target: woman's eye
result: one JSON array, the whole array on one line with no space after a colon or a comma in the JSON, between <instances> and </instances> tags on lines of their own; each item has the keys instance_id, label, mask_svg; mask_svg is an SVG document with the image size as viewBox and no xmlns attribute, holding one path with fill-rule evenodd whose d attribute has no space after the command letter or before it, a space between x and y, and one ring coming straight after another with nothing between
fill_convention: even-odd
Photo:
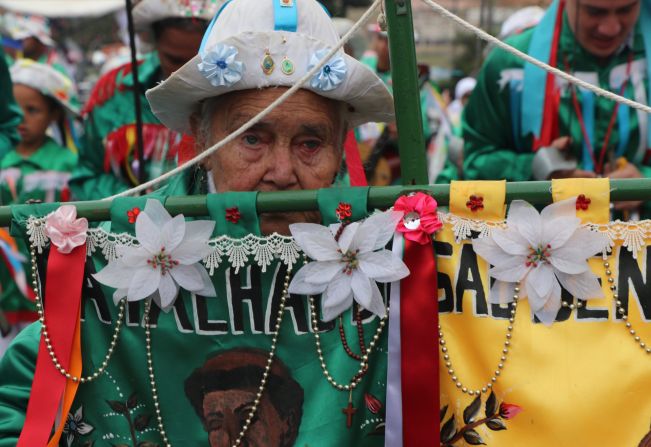
<instances>
[{"instance_id":1,"label":"woman's eye","mask_svg":"<svg viewBox=\"0 0 651 447\"><path fill-rule=\"evenodd\" d=\"M260 139L256 136L254 135L246 135L244 138L245 143L249 145L256 145L260 143Z\"/></svg>"},{"instance_id":2,"label":"woman's eye","mask_svg":"<svg viewBox=\"0 0 651 447\"><path fill-rule=\"evenodd\" d=\"M315 151L320 148L322 144L321 141L317 140L308 140L302 143L303 147L309 151Z\"/></svg>"}]
</instances>

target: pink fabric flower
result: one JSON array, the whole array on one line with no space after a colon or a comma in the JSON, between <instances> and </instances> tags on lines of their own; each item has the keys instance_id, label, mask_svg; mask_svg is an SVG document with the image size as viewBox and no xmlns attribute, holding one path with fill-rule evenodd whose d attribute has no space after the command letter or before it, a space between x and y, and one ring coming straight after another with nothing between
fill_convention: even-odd
<instances>
[{"instance_id":1,"label":"pink fabric flower","mask_svg":"<svg viewBox=\"0 0 651 447\"><path fill-rule=\"evenodd\" d=\"M396 230L401 233L404 233L405 238L423 245L431 243L431 235L442 227L442 224L438 218L437 211L437 203L435 199L428 195L421 192L407 196L401 196L394 205L394 210L404 212L404 217L398 224Z\"/></svg>"},{"instance_id":2,"label":"pink fabric flower","mask_svg":"<svg viewBox=\"0 0 651 447\"><path fill-rule=\"evenodd\" d=\"M76 208L71 205L64 205L59 207L56 211L47 217L45 225L45 234L57 248L60 253L69 254L73 249L86 243L88 224L87 219L83 218L77 219Z\"/></svg>"}]
</instances>

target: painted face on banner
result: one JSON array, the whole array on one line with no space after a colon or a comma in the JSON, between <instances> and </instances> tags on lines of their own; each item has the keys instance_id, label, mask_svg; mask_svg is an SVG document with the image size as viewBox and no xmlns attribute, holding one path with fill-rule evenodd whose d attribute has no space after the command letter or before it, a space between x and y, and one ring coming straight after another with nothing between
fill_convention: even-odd
<instances>
[{"instance_id":1,"label":"painted face on banner","mask_svg":"<svg viewBox=\"0 0 651 447\"><path fill-rule=\"evenodd\" d=\"M236 390L213 391L205 395L203 404L205 422L209 435L210 447L233 445L238 437L240 430L247 418L255 400L255 391ZM284 432L288 429L287 422L282 419L267 397L263 397L255 417L247 434L244 444L250 447L281 446Z\"/></svg>"},{"instance_id":2,"label":"painted face on banner","mask_svg":"<svg viewBox=\"0 0 651 447\"><path fill-rule=\"evenodd\" d=\"M239 437L241 431L253 409L255 413L241 445L248 447L290 447L294 445L302 416L303 390L290 374L287 368L277 358L271 369L265 391L256 409L255 401L260 379L263 373L267 358L267 352L245 348L227 350L211 357L185 381L185 392L208 434L210 446L217 447L234 445Z\"/></svg>"},{"instance_id":3,"label":"painted face on banner","mask_svg":"<svg viewBox=\"0 0 651 447\"><path fill-rule=\"evenodd\" d=\"M566 5L569 24L582 47L595 56L605 58L614 54L628 39L639 17L641 0L571 0Z\"/></svg>"}]
</instances>

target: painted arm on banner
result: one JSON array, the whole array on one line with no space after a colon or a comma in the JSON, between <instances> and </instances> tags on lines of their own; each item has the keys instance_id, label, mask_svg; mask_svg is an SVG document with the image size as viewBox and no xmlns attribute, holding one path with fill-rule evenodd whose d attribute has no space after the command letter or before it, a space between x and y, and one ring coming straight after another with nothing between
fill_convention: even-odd
<instances>
[{"instance_id":1,"label":"painted arm on banner","mask_svg":"<svg viewBox=\"0 0 651 447\"><path fill-rule=\"evenodd\" d=\"M40 334L40 323L36 322L24 329L14 340L0 361L0 447L12 447L17 444L25 419L26 411L35 370Z\"/></svg>"},{"instance_id":2,"label":"painted arm on banner","mask_svg":"<svg viewBox=\"0 0 651 447\"><path fill-rule=\"evenodd\" d=\"M491 52L479 74L476 87L464 111L463 123L464 151L464 177L469 180L502 179L509 181L526 181L532 178L531 168L533 152L517 153L513 133L512 120L519 120L518 116L512 116L510 105L510 90L507 73L520 69L523 65L501 49L496 49Z\"/></svg>"}]
</instances>

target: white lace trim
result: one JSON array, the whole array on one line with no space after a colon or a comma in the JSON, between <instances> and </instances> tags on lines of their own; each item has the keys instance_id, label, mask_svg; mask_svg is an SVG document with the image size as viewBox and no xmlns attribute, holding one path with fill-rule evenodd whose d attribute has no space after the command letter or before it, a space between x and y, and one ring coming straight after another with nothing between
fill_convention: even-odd
<instances>
[{"instance_id":1,"label":"white lace trim","mask_svg":"<svg viewBox=\"0 0 651 447\"><path fill-rule=\"evenodd\" d=\"M621 242L622 247L631 252L634 259L637 259L640 251L647 245L645 241L651 237L651 220L646 220L630 222L625 222L618 220L605 224L583 224L584 227L596 232L604 233L608 239L608 246L603 248L606 250L615 246L617 242ZM457 244L472 237L472 232L478 233L478 237L482 238L490 235L493 228L507 228L506 221L487 221L475 220L462 217L449 213L438 213L439 219L445 224L451 225Z\"/></svg>"},{"instance_id":2,"label":"white lace trim","mask_svg":"<svg viewBox=\"0 0 651 447\"><path fill-rule=\"evenodd\" d=\"M275 233L269 236L262 237L249 234L243 238L234 238L227 236L221 236L208 240L209 245L214 249L203 261L211 277L225 257L236 272L250 262L250 257L265 272L274 260L279 260L291 268L297 261L301 254L300 248L291 236L285 236ZM90 228L87 234L87 253L89 257L99 249L104 257L109 263L118 258L117 246L134 247L140 245L135 237L127 233L112 234L101 228ZM48 241L45 231L45 218L28 217L26 224L27 232L31 244L41 253Z\"/></svg>"},{"instance_id":3,"label":"white lace trim","mask_svg":"<svg viewBox=\"0 0 651 447\"><path fill-rule=\"evenodd\" d=\"M279 260L290 267L296 263L301 253L300 249L291 236L285 236L275 233L265 237L250 235L240 239L227 236L220 236L209 241L210 246L215 249L203 262L211 276L222 262L223 258L227 258L231 266L237 271L249 263L250 257L264 272L274 260ZM605 233L608 239L608 248L613 248L618 241L637 259L639 253L646 245L646 240L651 237L651 219L633 222L623 222L618 220L605 224L585 224L584 227L596 232ZM494 228L506 228L506 221L485 221L469 219L448 213L438 213L439 219L445 224L451 225L457 244L469 239L475 231L480 239L489 236ZM87 249L89 256L99 249L107 262L117 259L117 246L138 246L136 238L126 233L117 234L108 232L100 228L94 228L88 230ZM48 241L44 231L45 218L28 217L26 225L30 243L41 253Z\"/></svg>"},{"instance_id":4,"label":"white lace trim","mask_svg":"<svg viewBox=\"0 0 651 447\"><path fill-rule=\"evenodd\" d=\"M492 229L496 227L501 228L506 228L506 224L505 221L498 221L494 222L488 221L475 220L462 217L449 213L438 213L439 220L443 223L451 225L457 243L461 243L463 241L471 238L473 232L477 232L479 238L490 236Z\"/></svg>"}]
</instances>

